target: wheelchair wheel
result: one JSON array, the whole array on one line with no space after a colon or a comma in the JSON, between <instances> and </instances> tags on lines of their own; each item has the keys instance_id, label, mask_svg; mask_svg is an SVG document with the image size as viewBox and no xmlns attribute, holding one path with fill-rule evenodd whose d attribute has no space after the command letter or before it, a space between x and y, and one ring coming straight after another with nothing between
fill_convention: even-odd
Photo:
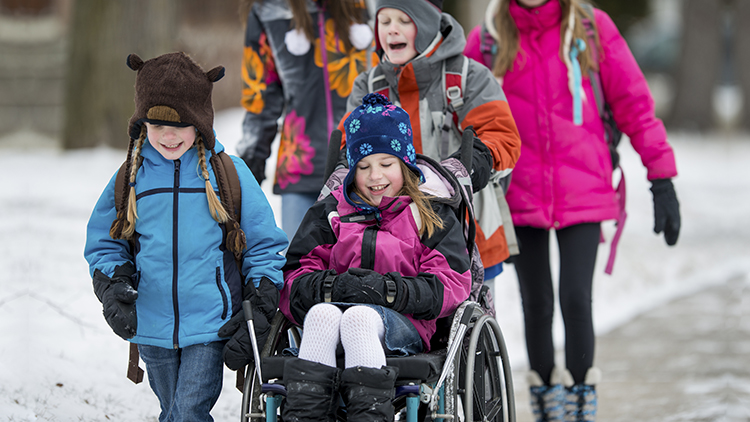
<instances>
[{"instance_id":1,"label":"wheelchair wheel","mask_svg":"<svg viewBox=\"0 0 750 422\"><path fill-rule=\"evenodd\" d=\"M277 312L271 324L270 334L263 348L260 352L261 359L270 356L279 355L286 348L290 347L293 341L295 346L299 345L301 338L299 331L295 329L293 324L280 312ZM243 392L241 412L241 422L262 421L267 420L259 415L263 414L264 407L260 397L262 380L259 380L254 365L247 365L243 388Z\"/></svg>"},{"instance_id":2,"label":"wheelchair wheel","mask_svg":"<svg viewBox=\"0 0 750 422\"><path fill-rule=\"evenodd\" d=\"M512 374L506 348L502 334L498 324L492 316L482 314L473 323L470 336L462 349L460 359L459 384L458 395L460 399L463 419L460 414L458 420L477 421L515 422L514 392L512 381Z\"/></svg>"}]
</instances>

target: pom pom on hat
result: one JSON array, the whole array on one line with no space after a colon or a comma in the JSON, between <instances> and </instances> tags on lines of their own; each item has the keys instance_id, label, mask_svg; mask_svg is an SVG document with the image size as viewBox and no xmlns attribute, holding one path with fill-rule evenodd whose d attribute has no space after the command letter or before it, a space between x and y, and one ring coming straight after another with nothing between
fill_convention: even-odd
<instances>
[{"instance_id":1,"label":"pom pom on hat","mask_svg":"<svg viewBox=\"0 0 750 422\"><path fill-rule=\"evenodd\" d=\"M355 48L359 50L363 50L367 48L371 45L373 38L373 33L369 25L365 24L354 24L350 26L349 35L350 40L352 44Z\"/></svg>"},{"instance_id":2,"label":"pom pom on hat","mask_svg":"<svg viewBox=\"0 0 750 422\"><path fill-rule=\"evenodd\" d=\"M284 39L287 50L293 55L298 56L302 56L308 53L311 47L311 43L306 36L301 30L297 29L293 29L286 33Z\"/></svg>"},{"instance_id":3,"label":"pom pom on hat","mask_svg":"<svg viewBox=\"0 0 750 422\"><path fill-rule=\"evenodd\" d=\"M384 96L376 93L371 93L364 97L361 105L354 109L346 119L344 125L346 135L347 159L349 166L349 171L343 184L348 188L354 181L357 163L363 158L369 155L381 153L393 155L400 159L424 182L424 176L416 164L416 152L413 145L411 126L408 113L401 108L394 105ZM347 202L359 210L363 209L361 204L356 204L345 194Z\"/></svg>"}]
</instances>

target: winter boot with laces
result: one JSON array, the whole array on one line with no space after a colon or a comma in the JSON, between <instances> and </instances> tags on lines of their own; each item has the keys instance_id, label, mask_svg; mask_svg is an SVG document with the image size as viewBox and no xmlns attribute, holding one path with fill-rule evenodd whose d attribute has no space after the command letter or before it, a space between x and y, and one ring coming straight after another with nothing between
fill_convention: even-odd
<instances>
[{"instance_id":1,"label":"winter boot with laces","mask_svg":"<svg viewBox=\"0 0 750 422\"><path fill-rule=\"evenodd\" d=\"M339 402L338 388L341 369L303 359L293 358L285 363L283 380L287 390L287 397L282 408L282 419L287 422L309 421L322 422L336 422L336 412Z\"/></svg>"},{"instance_id":2,"label":"winter boot with laces","mask_svg":"<svg viewBox=\"0 0 750 422\"><path fill-rule=\"evenodd\" d=\"M341 375L341 393L346 405L347 421L352 422L394 421L394 409L392 401L395 393L395 383L398 373L397 367L384 366L379 369L360 366L344 369Z\"/></svg>"},{"instance_id":3,"label":"winter boot with laces","mask_svg":"<svg viewBox=\"0 0 750 422\"><path fill-rule=\"evenodd\" d=\"M596 420L597 402L596 384L598 384L601 378L601 371L597 368L588 368L583 384L573 384L573 378L566 369L565 396L565 422L592 422Z\"/></svg>"},{"instance_id":4,"label":"winter boot with laces","mask_svg":"<svg viewBox=\"0 0 750 422\"><path fill-rule=\"evenodd\" d=\"M555 367L552 372L550 383L552 385L545 385L540 375L536 371L531 370L528 375L528 381L530 388L530 403L535 422L562 422L564 417L565 390L562 384L562 372L559 368Z\"/></svg>"}]
</instances>

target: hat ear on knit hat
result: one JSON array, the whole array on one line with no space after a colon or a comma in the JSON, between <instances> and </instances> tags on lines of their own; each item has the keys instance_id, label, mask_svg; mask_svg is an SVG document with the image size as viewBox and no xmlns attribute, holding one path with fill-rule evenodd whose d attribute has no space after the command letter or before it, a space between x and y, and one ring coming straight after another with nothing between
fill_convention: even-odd
<instances>
[{"instance_id":1,"label":"hat ear on knit hat","mask_svg":"<svg viewBox=\"0 0 750 422\"><path fill-rule=\"evenodd\" d=\"M364 97L361 105L354 109L345 120L344 127L346 134L347 158L349 166L349 171L344 181L344 186L348 189L350 185L354 183L357 163L363 158L369 155L383 153L392 155L403 161L409 169L419 176L421 181L424 181L424 175L416 164L416 153L412 139L412 130L408 113L401 108L394 105L384 96L376 93L371 93ZM363 209L362 203L353 203L349 195L345 195L347 202L359 210Z\"/></svg>"},{"instance_id":2,"label":"hat ear on knit hat","mask_svg":"<svg viewBox=\"0 0 750 422\"><path fill-rule=\"evenodd\" d=\"M205 73L187 54L176 52L162 55L144 62L138 55L132 54L127 57L127 66L137 72L135 84L135 111L129 122L129 134L131 139L138 139L144 122L182 127L194 126L202 136L206 148L210 150L215 147L215 138L213 128L214 113L211 99L213 84L224 76L225 70L223 66L218 66Z\"/></svg>"}]
</instances>

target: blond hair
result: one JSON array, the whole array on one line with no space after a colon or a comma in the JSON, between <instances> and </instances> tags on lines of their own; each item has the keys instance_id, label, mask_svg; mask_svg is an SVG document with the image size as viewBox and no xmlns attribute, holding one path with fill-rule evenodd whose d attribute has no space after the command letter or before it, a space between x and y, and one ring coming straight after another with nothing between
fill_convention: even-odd
<instances>
[{"instance_id":1,"label":"blond hair","mask_svg":"<svg viewBox=\"0 0 750 422\"><path fill-rule=\"evenodd\" d=\"M139 137L135 142L133 150L128 152L128 187L124 192L125 198L115 198L115 201L125 201L126 207L117 207L117 218L113 221L110 231L110 236L114 239L132 240L135 231L135 227L138 219L137 208L137 200L135 191L136 177L143 160L141 152L148 133L144 124ZM195 143L198 155L200 176L204 179L209 211L213 219L223 225L229 221L229 215L213 189L207 169L205 147L202 135L198 132Z\"/></svg>"},{"instance_id":2,"label":"blond hair","mask_svg":"<svg viewBox=\"0 0 750 422\"><path fill-rule=\"evenodd\" d=\"M502 77L511 69L516 58L519 53L519 35L517 27L510 13L509 5L511 0L498 0L497 9L492 13L494 17L491 21L494 26L494 31L490 31L497 44L497 53L492 68L493 74L498 77ZM581 4L581 0L559 0L562 9L561 28L561 39L560 56L564 63L568 63L569 59L567 57L572 39L588 40L585 27L582 22L583 17L586 16L586 11ZM578 59L580 63L582 74L587 75L589 70L598 71L598 64L594 61L591 49L596 48L601 58L601 47L598 34L595 38L595 46L590 46L578 55ZM594 19L592 15L589 20L594 24ZM571 30L570 23L571 19L573 23Z\"/></svg>"}]
</instances>

